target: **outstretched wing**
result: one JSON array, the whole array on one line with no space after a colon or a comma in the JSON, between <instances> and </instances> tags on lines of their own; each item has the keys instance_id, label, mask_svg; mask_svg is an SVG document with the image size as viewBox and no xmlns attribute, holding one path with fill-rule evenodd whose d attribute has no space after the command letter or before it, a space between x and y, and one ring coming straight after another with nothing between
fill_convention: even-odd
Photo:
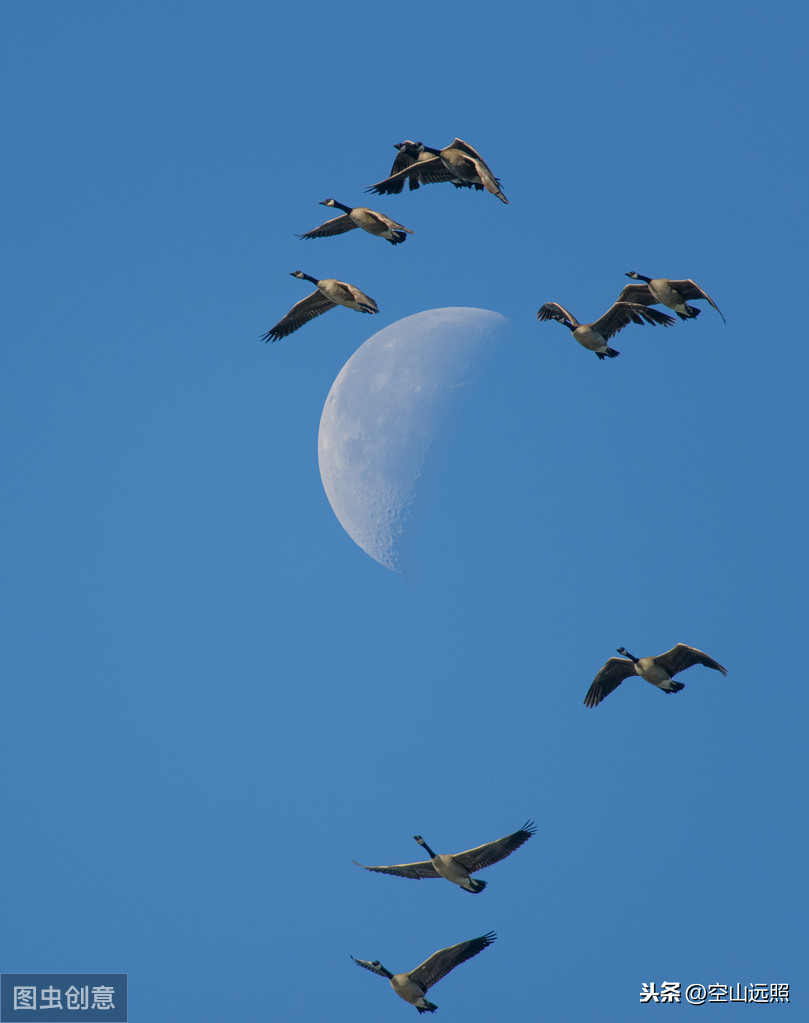
<instances>
[{"instance_id":1,"label":"outstretched wing","mask_svg":"<svg viewBox=\"0 0 809 1023\"><path fill-rule=\"evenodd\" d=\"M611 657L599 671L595 677L585 697L584 705L588 707L595 707L607 696L617 688L626 677L636 674L633 662L627 658Z\"/></svg>"},{"instance_id":2,"label":"outstretched wing","mask_svg":"<svg viewBox=\"0 0 809 1023\"><path fill-rule=\"evenodd\" d=\"M479 153L470 145L466 143L462 140L456 137L451 145L445 148L454 148L479 161L485 166L486 165Z\"/></svg>"},{"instance_id":3,"label":"outstretched wing","mask_svg":"<svg viewBox=\"0 0 809 1023\"><path fill-rule=\"evenodd\" d=\"M381 964L375 962L365 961L352 956L349 957L358 965L374 973L383 977L387 977L387 975L381 968Z\"/></svg>"},{"instance_id":4,"label":"outstretched wing","mask_svg":"<svg viewBox=\"0 0 809 1023\"><path fill-rule=\"evenodd\" d=\"M454 855L453 858L469 871L474 872L489 866L505 858L527 841L536 831L536 827L533 821L527 821L518 831L493 841Z\"/></svg>"},{"instance_id":5,"label":"outstretched wing","mask_svg":"<svg viewBox=\"0 0 809 1023\"><path fill-rule=\"evenodd\" d=\"M679 644L663 654L655 657L655 661L672 676L694 665L699 664L720 671L723 675L727 675L727 670L711 657L696 648L683 644Z\"/></svg>"},{"instance_id":6,"label":"outstretched wing","mask_svg":"<svg viewBox=\"0 0 809 1023\"><path fill-rule=\"evenodd\" d=\"M676 281L672 280L668 283L676 290L681 293L686 300L703 299L707 300L711 305L720 315L725 323L725 318L720 309L705 291L690 279Z\"/></svg>"},{"instance_id":7,"label":"outstretched wing","mask_svg":"<svg viewBox=\"0 0 809 1023\"><path fill-rule=\"evenodd\" d=\"M480 937L468 940L438 951L409 973L410 978L422 986L425 991L435 984L454 968L464 962L473 957L496 940L496 933L492 931Z\"/></svg>"},{"instance_id":8,"label":"outstretched wing","mask_svg":"<svg viewBox=\"0 0 809 1023\"><path fill-rule=\"evenodd\" d=\"M357 226L347 213L328 221L309 232L297 236L303 239L332 236L341 234L347 232L356 228Z\"/></svg>"},{"instance_id":9,"label":"outstretched wing","mask_svg":"<svg viewBox=\"0 0 809 1023\"><path fill-rule=\"evenodd\" d=\"M654 297L647 283L640 284L634 283L624 287L617 300L619 302L625 302L647 306L651 305L658 304L659 300Z\"/></svg>"},{"instance_id":10,"label":"outstretched wing","mask_svg":"<svg viewBox=\"0 0 809 1023\"><path fill-rule=\"evenodd\" d=\"M369 866L361 864L355 860L351 860L358 866L371 871L415 879L441 877L435 870L431 861L422 861L410 863L382 866Z\"/></svg>"},{"instance_id":11,"label":"outstretched wing","mask_svg":"<svg viewBox=\"0 0 809 1023\"><path fill-rule=\"evenodd\" d=\"M597 320L590 325L592 329L608 340L630 323L660 325L669 326L675 322L675 318L666 313L639 304L617 301Z\"/></svg>"},{"instance_id":12,"label":"outstretched wing","mask_svg":"<svg viewBox=\"0 0 809 1023\"><path fill-rule=\"evenodd\" d=\"M440 158L434 157L428 160L419 161L391 175L384 180L366 188L366 192L382 195L391 194L400 194L408 178L414 178L422 184L426 184L450 181L454 176L444 165Z\"/></svg>"},{"instance_id":13,"label":"outstretched wing","mask_svg":"<svg viewBox=\"0 0 809 1023\"><path fill-rule=\"evenodd\" d=\"M337 304L317 290L299 302L272 328L259 339L265 342L274 341L287 336L302 326L310 320L335 307Z\"/></svg>"},{"instance_id":14,"label":"outstretched wing","mask_svg":"<svg viewBox=\"0 0 809 1023\"><path fill-rule=\"evenodd\" d=\"M545 303L539 310L536 317L541 321L556 320L568 326L576 327L580 325L578 320L563 307L559 304L555 302Z\"/></svg>"}]
</instances>

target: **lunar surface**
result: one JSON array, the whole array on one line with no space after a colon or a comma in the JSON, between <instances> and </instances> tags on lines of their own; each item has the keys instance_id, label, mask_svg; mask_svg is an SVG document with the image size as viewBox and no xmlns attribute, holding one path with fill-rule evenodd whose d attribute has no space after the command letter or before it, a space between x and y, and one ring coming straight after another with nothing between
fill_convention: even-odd
<instances>
[{"instance_id":1,"label":"lunar surface","mask_svg":"<svg viewBox=\"0 0 809 1023\"><path fill-rule=\"evenodd\" d=\"M356 544L383 566L401 573L403 543L415 510L426 463L433 457L442 434L510 323L497 312L467 307L453 307L424 311L397 321L372 336L350 357L332 385L321 417L318 444L319 466L325 492L339 522Z\"/></svg>"}]
</instances>

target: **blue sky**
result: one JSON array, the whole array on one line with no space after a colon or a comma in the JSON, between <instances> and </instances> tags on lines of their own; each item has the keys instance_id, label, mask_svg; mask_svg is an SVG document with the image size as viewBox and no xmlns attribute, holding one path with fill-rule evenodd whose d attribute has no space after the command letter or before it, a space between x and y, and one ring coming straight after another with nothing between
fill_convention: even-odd
<instances>
[{"instance_id":1,"label":"blue sky","mask_svg":"<svg viewBox=\"0 0 809 1023\"><path fill-rule=\"evenodd\" d=\"M498 942L430 991L443 1019L647 1020L663 1011L743 1015L760 1007L667 1010L638 1003L642 982L791 983L790 1017L804 1004L806 685L797 657L805 636L805 329L796 325L805 268L804 6L685 2L673 8L594 4L375 10L359 5L15 3L4 5L6 255L3 353L5 641L0 967L6 972L128 972L131 1019L412 1019L414 1010L349 960L349 954L406 971L443 946L496 929ZM318 476L317 430L324 399L345 361L373 331L426 308L491 308L513 322L508 340L445 435L413 526L413 581L386 571L356 547L333 516ZM535 312L551 299L592 320L612 303L630 271L698 280L723 310L671 328L627 328L616 341L621 358L600 362ZM457 135L480 149L511 203L441 185L372 200L362 189L385 176L403 137L443 146ZM487 870L483 895L364 873L351 865L416 859L416 832L440 851L457 851L515 830L530 816L539 832L510 859ZM726 664L729 677L693 667L675 700L630 680L592 712L581 705L593 675L618 646L653 655L682 640ZM273 346L256 340L307 292L290 271L353 281L380 304L377 318L337 309ZM416 232L397 248L362 233L303 242L294 237L331 216L318 202L328 197L381 209Z\"/></svg>"}]
</instances>

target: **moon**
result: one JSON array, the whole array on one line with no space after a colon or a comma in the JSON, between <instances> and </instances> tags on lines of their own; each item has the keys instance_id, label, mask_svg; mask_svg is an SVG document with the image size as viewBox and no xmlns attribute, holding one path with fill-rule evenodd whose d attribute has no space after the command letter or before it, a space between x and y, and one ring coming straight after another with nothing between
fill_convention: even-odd
<instances>
[{"instance_id":1,"label":"moon","mask_svg":"<svg viewBox=\"0 0 809 1023\"><path fill-rule=\"evenodd\" d=\"M325 492L338 521L356 544L380 564L395 572L402 573L402 546L415 510L425 466L436 450L444 425L451 419L510 322L498 312L468 307L451 307L424 311L399 320L373 335L346 362L329 391L320 421L318 441L319 468Z\"/></svg>"}]
</instances>

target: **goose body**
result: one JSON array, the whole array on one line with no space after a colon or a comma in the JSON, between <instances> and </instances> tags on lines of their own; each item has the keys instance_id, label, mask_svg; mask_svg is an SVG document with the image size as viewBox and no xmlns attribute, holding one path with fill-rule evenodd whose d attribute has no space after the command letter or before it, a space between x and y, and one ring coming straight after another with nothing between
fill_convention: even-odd
<instances>
[{"instance_id":1,"label":"goose body","mask_svg":"<svg viewBox=\"0 0 809 1023\"><path fill-rule=\"evenodd\" d=\"M595 707L627 678L636 674L666 693L676 693L684 689L684 684L673 680L674 675L694 665L699 664L719 671L726 676L728 671L711 657L696 648L681 643L657 657L634 658L623 646L616 651L625 656L610 658L597 674L584 700L585 707Z\"/></svg>"},{"instance_id":2,"label":"goose body","mask_svg":"<svg viewBox=\"0 0 809 1023\"><path fill-rule=\"evenodd\" d=\"M486 882L471 877L470 875L505 858L527 841L537 831L533 821L527 821L521 829L504 837L457 854L435 854L422 837L417 835L412 837L429 853L430 860L384 866L367 866L353 861L366 870L415 879L442 877L469 892L480 893L486 886Z\"/></svg>"},{"instance_id":3,"label":"goose body","mask_svg":"<svg viewBox=\"0 0 809 1023\"><path fill-rule=\"evenodd\" d=\"M599 359L613 358L619 355L618 351L609 347L607 341L630 323L642 324L647 323L668 326L675 322L673 317L643 305L620 300L615 303L597 320L587 324L580 324L576 318L557 302L550 302L543 305L537 313L537 317L541 322L554 319L568 327L576 341L590 351L594 352Z\"/></svg>"},{"instance_id":4,"label":"goose body","mask_svg":"<svg viewBox=\"0 0 809 1023\"><path fill-rule=\"evenodd\" d=\"M260 338L265 342L274 341L287 336L301 327L310 320L340 305L365 313L379 313L376 302L354 285L334 279L325 279L319 280L298 270L290 274L300 279L308 280L316 285L317 290L296 304L277 324Z\"/></svg>"},{"instance_id":5,"label":"goose body","mask_svg":"<svg viewBox=\"0 0 809 1023\"><path fill-rule=\"evenodd\" d=\"M404 142L398 145L405 147L404 154L400 148L402 162L413 157L413 162L392 174L385 180L369 187L367 191L379 194L397 194L401 192L406 180L410 179L410 187L414 189L413 179L422 184L449 181L454 183L471 185L490 192L508 205L508 202L491 170L475 149L457 137L450 145L440 150L417 143ZM423 158L422 154L427 154L427 158Z\"/></svg>"},{"instance_id":6,"label":"goose body","mask_svg":"<svg viewBox=\"0 0 809 1023\"><path fill-rule=\"evenodd\" d=\"M619 297L619 301L625 301L647 305L660 303L675 311L682 320L696 318L702 311L698 308L687 304L687 300L705 299L713 306L726 323L724 316L709 295L691 279L682 280L652 279L631 270L625 276L645 282L641 284L626 285Z\"/></svg>"},{"instance_id":7,"label":"goose body","mask_svg":"<svg viewBox=\"0 0 809 1023\"><path fill-rule=\"evenodd\" d=\"M426 992L454 968L477 954L496 940L496 934L492 931L482 936L464 941L450 947L439 950L409 973L392 974L378 961L367 961L351 957L356 964L376 974L387 978L395 992L403 999L416 1007L419 1013L436 1011L437 1006L425 998Z\"/></svg>"},{"instance_id":8,"label":"goose body","mask_svg":"<svg viewBox=\"0 0 809 1023\"><path fill-rule=\"evenodd\" d=\"M408 234L414 233L385 215L365 207L350 207L330 198L319 204L343 210L343 214L300 236L303 239L334 236L359 228L375 236L383 238L395 245L405 241Z\"/></svg>"}]
</instances>

